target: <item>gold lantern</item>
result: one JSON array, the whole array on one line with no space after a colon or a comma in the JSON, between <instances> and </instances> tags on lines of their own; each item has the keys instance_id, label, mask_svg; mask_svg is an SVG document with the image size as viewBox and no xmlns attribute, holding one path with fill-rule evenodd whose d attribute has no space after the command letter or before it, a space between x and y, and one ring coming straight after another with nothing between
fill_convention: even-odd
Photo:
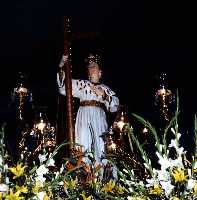
<instances>
[{"instance_id":1,"label":"gold lantern","mask_svg":"<svg viewBox=\"0 0 197 200\"><path fill-rule=\"evenodd\" d=\"M175 96L169 88L168 90L167 81L167 75L166 73L162 73L159 78L160 80L160 85L157 91L156 90L155 99L155 104L158 108L161 119L165 122L169 122L170 121L173 110L173 104L175 101Z\"/></svg>"},{"instance_id":2,"label":"gold lantern","mask_svg":"<svg viewBox=\"0 0 197 200\"><path fill-rule=\"evenodd\" d=\"M122 135L124 132L125 134L126 129L125 131L125 125L129 125L130 124L129 122L128 113L127 115L127 110L126 106L120 105L118 110L117 115L113 124L113 130L114 130Z\"/></svg>"}]
</instances>

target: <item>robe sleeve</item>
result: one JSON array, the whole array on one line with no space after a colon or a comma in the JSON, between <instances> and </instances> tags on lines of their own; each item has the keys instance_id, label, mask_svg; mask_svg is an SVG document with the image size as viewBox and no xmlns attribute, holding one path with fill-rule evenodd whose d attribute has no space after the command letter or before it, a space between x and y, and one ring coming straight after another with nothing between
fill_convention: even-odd
<instances>
[{"instance_id":1,"label":"robe sleeve","mask_svg":"<svg viewBox=\"0 0 197 200\"><path fill-rule=\"evenodd\" d=\"M113 112L117 112L119 105L119 100L115 93L116 92L113 92L110 88L109 89L106 85L104 90L105 90L106 97L103 101L103 102L105 105L108 111Z\"/></svg>"},{"instance_id":2,"label":"robe sleeve","mask_svg":"<svg viewBox=\"0 0 197 200\"><path fill-rule=\"evenodd\" d=\"M72 96L75 97L80 98L81 96L82 94L83 96L83 89L85 86L85 82L84 80L72 79ZM64 82L65 76L63 76L62 80L60 80L59 75L58 73L57 75L57 83L59 91L59 93L65 96L66 96L65 86Z\"/></svg>"}]
</instances>

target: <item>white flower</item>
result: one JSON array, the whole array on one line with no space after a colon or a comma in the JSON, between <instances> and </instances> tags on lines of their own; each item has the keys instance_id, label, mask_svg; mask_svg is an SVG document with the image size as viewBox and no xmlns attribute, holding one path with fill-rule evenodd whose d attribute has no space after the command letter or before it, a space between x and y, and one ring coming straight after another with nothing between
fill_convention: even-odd
<instances>
[{"instance_id":1,"label":"white flower","mask_svg":"<svg viewBox=\"0 0 197 200\"><path fill-rule=\"evenodd\" d=\"M34 196L33 195L32 200L38 200L38 199L37 195L35 193L36 196Z\"/></svg>"},{"instance_id":2,"label":"white flower","mask_svg":"<svg viewBox=\"0 0 197 200\"><path fill-rule=\"evenodd\" d=\"M175 136L176 134L176 132L174 128L171 128L171 132L172 131ZM174 127L177 129L178 129L178 124ZM179 132L178 134L180 134Z\"/></svg>"},{"instance_id":3,"label":"white flower","mask_svg":"<svg viewBox=\"0 0 197 200\"><path fill-rule=\"evenodd\" d=\"M171 128L171 130L175 136L175 132L174 128Z\"/></svg>"},{"instance_id":4,"label":"white flower","mask_svg":"<svg viewBox=\"0 0 197 200\"><path fill-rule=\"evenodd\" d=\"M139 184L140 186L144 186L144 185L143 181L140 181Z\"/></svg>"},{"instance_id":5,"label":"white flower","mask_svg":"<svg viewBox=\"0 0 197 200\"><path fill-rule=\"evenodd\" d=\"M177 159L173 160L174 159L169 159L170 163L171 161L171 166L175 166L180 168L184 168L183 161L182 163L182 158L180 155Z\"/></svg>"},{"instance_id":6,"label":"white flower","mask_svg":"<svg viewBox=\"0 0 197 200\"><path fill-rule=\"evenodd\" d=\"M44 175L44 174L48 173L49 170L44 166L46 165L41 165L36 171L37 175L40 176Z\"/></svg>"},{"instance_id":7,"label":"white flower","mask_svg":"<svg viewBox=\"0 0 197 200\"><path fill-rule=\"evenodd\" d=\"M0 166L4 165L3 164L3 160L1 154L0 156Z\"/></svg>"},{"instance_id":8,"label":"white flower","mask_svg":"<svg viewBox=\"0 0 197 200\"><path fill-rule=\"evenodd\" d=\"M188 171L188 174L190 178L191 176L191 169L186 170Z\"/></svg>"},{"instance_id":9,"label":"white flower","mask_svg":"<svg viewBox=\"0 0 197 200\"><path fill-rule=\"evenodd\" d=\"M4 168L5 171L8 170L8 165L6 164L5 163Z\"/></svg>"},{"instance_id":10,"label":"white flower","mask_svg":"<svg viewBox=\"0 0 197 200\"><path fill-rule=\"evenodd\" d=\"M132 187L130 187L128 188L129 192L132 192L130 193L134 192L134 189Z\"/></svg>"},{"instance_id":11,"label":"white flower","mask_svg":"<svg viewBox=\"0 0 197 200\"><path fill-rule=\"evenodd\" d=\"M172 139L170 145L169 143L169 147L173 148L171 147L175 148L176 152L177 152L178 156L180 156L186 153L186 150L185 152L183 147L180 147L179 149L179 140L181 136L181 135L182 134L178 133L177 132L176 139ZM175 134L175 130L173 128L171 129L174 134Z\"/></svg>"},{"instance_id":12,"label":"white flower","mask_svg":"<svg viewBox=\"0 0 197 200\"><path fill-rule=\"evenodd\" d=\"M165 145L160 144L159 147L159 151L162 152L162 150L164 146Z\"/></svg>"},{"instance_id":13,"label":"white flower","mask_svg":"<svg viewBox=\"0 0 197 200\"><path fill-rule=\"evenodd\" d=\"M177 139L179 140L181 136L181 134L179 133L177 133Z\"/></svg>"},{"instance_id":14,"label":"white flower","mask_svg":"<svg viewBox=\"0 0 197 200\"><path fill-rule=\"evenodd\" d=\"M124 172L128 174L128 170L124 169L123 170Z\"/></svg>"},{"instance_id":15,"label":"white flower","mask_svg":"<svg viewBox=\"0 0 197 200\"><path fill-rule=\"evenodd\" d=\"M38 155L40 163L44 163L42 162L46 161L47 157L46 159L46 155L43 155L39 154L39 157Z\"/></svg>"},{"instance_id":16,"label":"white flower","mask_svg":"<svg viewBox=\"0 0 197 200\"><path fill-rule=\"evenodd\" d=\"M158 175L158 180L161 181L169 181L170 177L169 172L168 174L167 170L159 170L157 171Z\"/></svg>"},{"instance_id":17,"label":"white flower","mask_svg":"<svg viewBox=\"0 0 197 200\"><path fill-rule=\"evenodd\" d=\"M196 169L197 167L197 162L195 161L194 165L194 169Z\"/></svg>"},{"instance_id":18,"label":"white flower","mask_svg":"<svg viewBox=\"0 0 197 200\"><path fill-rule=\"evenodd\" d=\"M62 173L64 169L64 166L63 163L60 169L60 175Z\"/></svg>"},{"instance_id":19,"label":"white flower","mask_svg":"<svg viewBox=\"0 0 197 200\"><path fill-rule=\"evenodd\" d=\"M5 179L5 183L8 184L10 183L9 177L6 177Z\"/></svg>"},{"instance_id":20,"label":"white flower","mask_svg":"<svg viewBox=\"0 0 197 200\"><path fill-rule=\"evenodd\" d=\"M50 158L48 163L47 166L55 166L55 162L53 158Z\"/></svg>"},{"instance_id":21,"label":"white flower","mask_svg":"<svg viewBox=\"0 0 197 200\"><path fill-rule=\"evenodd\" d=\"M146 180L148 184L145 185L148 187L149 187L153 185L155 180L153 178L151 179L146 179Z\"/></svg>"},{"instance_id":22,"label":"white flower","mask_svg":"<svg viewBox=\"0 0 197 200\"><path fill-rule=\"evenodd\" d=\"M174 139L172 139L171 142L168 147L170 147L170 148L174 147L175 149L178 148L178 145L176 140Z\"/></svg>"},{"instance_id":23,"label":"white flower","mask_svg":"<svg viewBox=\"0 0 197 200\"><path fill-rule=\"evenodd\" d=\"M176 140L171 140L171 144L170 142L169 147L172 148L172 147L175 148L176 152L177 152L178 156L180 156L186 153L186 150L185 152L183 147L180 147L180 149Z\"/></svg>"},{"instance_id":24,"label":"white flower","mask_svg":"<svg viewBox=\"0 0 197 200\"><path fill-rule=\"evenodd\" d=\"M149 179L146 179L147 182L146 187L150 187L154 185L154 184L158 184L158 181L153 178Z\"/></svg>"},{"instance_id":25,"label":"white flower","mask_svg":"<svg viewBox=\"0 0 197 200\"><path fill-rule=\"evenodd\" d=\"M156 154L159 159L158 163L161 165L161 169L164 170L165 170L171 166L171 163L165 155L164 156L163 158L162 155L159 154L159 152L156 152Z\"/></svg>"},{"instance_id":26,"label":"white flower","mask_svg":"<svg viewBox=\"0 0 197 200\"><path fill-rule=\"evenodd\" d=\"M123 181L128 185L131 185L132 183L132 181L128 180Z\"/></svg>"},{"instance_id":27,"label":"white flower","mask_svg":"<svg viewBox=\"0 0 197 200\"><path fill-rule=\"evenodd\" d=\"M22 154L20 156L22 161L24 158L24 153L20 153Z\"/></svg>"},{"instance_id":28,"label":"white flower","mask_svg":"<svg viewBox=\"0 0 197 200\"><path fill-rule=\"evenodd\" d=\"M1 185L0 183L0 192L7 192L9 189L8 185L2 183Z\"/></svg>"},{"instance_id":29,"label":"white flower","mask_svg":"<svg viewBox=\"0 0 197 200\"><path fill-rule=\"evenodd\" d=\"M37 193L37 196L39 200L43 200L46 193L42 191L42 192Z\"/></svg>"},{"instance_id":30,"label":"white flower","mask_svg":"<svg viewBox=\"0 0 197 200\"><path fill-rule=\"evenodd\" d=\"M164 182L166 181L160 181L160 183L162 187L165 191L165 195L168 197L174 188L174 187L171 183L170 181Z\"/></svg>"},{"instance_id":31,"label":"white flower","mask_svg":"<svg viewBox=\"0 0 197 200\"><path fill-rule=\"evenodd\" d=\"M55 172L55 180L60 174L60 172L56 171L58 172Z\"/></svg>"},{"instance_id":32,"label":"white flower","mask_svg":"<svg viewBox=\"0 0 197 200\"><path fill-rule=\"evenodd\" d=\"M149 169L149 165L148 167L147 163L144 163L145 168L148 169Z\"/></svg>"},{"instance_id":33,"label":"white flower","mask_svg":"<svg viewBox=\"0 0 197 200\"><path fill-rule=\"evenodd\" d=\"M44 183L46 179L46 178L42 176L37 176L35 179L36 182L40 183L40 184L42 187Z\"/></svg>"},{"instance_id":34,"label":"white flower","mask_svg":"<svg viewBox=\"0 0 197 200\"><path fill-rule=\"evenodd\" d=\"M130 200L141 200L142 198L137 196L133 196L132 198L132 196L128 196L127 199Z\"/></svg>"},{"instance_id":35,"label":"white flower","mask_svg":"<svg viewBox=\"0 0 197 200\"><path fill-rule=\"evenodd\" d=\"M64 183L65 182L61 181L60 180L59 185L63 186L61 185L64 185Z\"/></svg>"},{"instance_id":36,"label":"white flower","mask_svg":"<svg viewBox=\"0 0 197 200\"><path fill-rule=\"evenodd\" d=\"M187 189L189 190L193 189L196 181L193 179L189 179L187 183Z\"/></svg>"},{"instance_id":37,"label":"white flower","mask_svg":"<svg viewBox=\"0 0 197 200\"><path fill-rule=\"evenodd\" d=\"M176 149L178 155L180 156L186 154L186 150L185 152L183 147L179 147L181 148Z\"/></svg>"},{"instance_id":38,"label":"white flower","mask_svg":"<svg viewBox=\"0 0 197 200\"><path fill-rule=\"evenodd\" d=\"M119 180L123 182L125 182L125 180L121 178Z\"/></svg>"}]
</instances>

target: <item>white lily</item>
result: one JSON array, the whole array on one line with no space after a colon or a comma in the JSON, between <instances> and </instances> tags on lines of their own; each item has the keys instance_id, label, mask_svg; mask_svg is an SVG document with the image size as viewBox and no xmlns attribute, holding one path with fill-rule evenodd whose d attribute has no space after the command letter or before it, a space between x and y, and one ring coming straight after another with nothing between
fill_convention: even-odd
<instances>
[{"instance_id":1,"label":"white lily","mask_svg":"<svg viewBox=\"0 0 197 200\"><path fill-rule=\"evenodd\" d=\"M187 188L188 190L192 190L193 189L196 182L197 181L193 179L189 179L187 183Z\"/></svg>"},{"instance_id":2,"label":"white lily","mask_svg":"<svg viewBox=\"0 0 197 200\"><path fill-rule=\"evenodd\" d=\"M42 176L37 176L36 178L35 176L35 181L41 185L43 188L44 183L46 180L46 178Z\"/></svg>"},{"instance_id":3,"label":"white lily","mask_svg":"<svg viewBox=\"0 0 197 200\"><path fill-rule=\"evenodd\" d=\"M164 170L165 170L171 166L171 163L165 155L164 154L162 158L162 154L161 156L159 152L156 152L156 154L159 159L158 163L161 165L161 169Z\"/></svg>"},{"instance_id":4,"label":"white lily","mask_svg":"<svg viewBox=\"0 0 197 200\"><path fill-rule=\"evenodd\" d=\"M48 162L47 166L55 166L55 162L53 158L49 158L49 162Z\"/></svg>"},{"instance_id":5,"label":"white lily","mask_svg":"<svg viewBox=\"0 0 197 200\"><path fill-rule=\"evenodd\" d=\"M160 181L160 183L165 192L165 194L168 198L169 196L174 188L174 187L171 183L171 181L166 181L168 182L164 181Z\"/></svg>"},{"instance_id":6,"label":"white lily","mask_svg":"<svg viewBox=\"0 0 197 200\"><path fill-rule=\"evenodd\" d=\"M47 160L46 155L42 155L40 153L38 157L41 164L45 161Z\"/></svg>"},{"instance_id":7,"label":"white lily","mask_svg":"<svg viewBox=\"0 0 197 200\"><path fill-rule=\"evenodd\" d=\"M46 165L41 165L36 171L37 175L40 176L41 174L41 176L48 173L49 169L44 166Z\"/></svg>"}]
</instances>

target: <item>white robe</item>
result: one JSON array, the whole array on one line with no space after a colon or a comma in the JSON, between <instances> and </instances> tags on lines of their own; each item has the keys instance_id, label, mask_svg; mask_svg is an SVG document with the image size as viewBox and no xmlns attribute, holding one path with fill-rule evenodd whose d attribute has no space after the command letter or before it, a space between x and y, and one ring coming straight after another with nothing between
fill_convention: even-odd
<instances>
[{"instance_id":1,"label":"white robe","mask_svg":"<svg viewBox=\"0 0 197 200\"><path fill-rule=\"evenodd\" d=\"M107 124L105 111L101 107L91 106L80 106L78 110L76 119L75 128L75 142L83 146L85 151L89 151L93 150L94 152L95 158L97 162L101 162L101 157L104 151L104 143L101 137L99 137L102 133L108 131L108 124ZM109 97L110 95L110 102L106 100L103 100L102 96L98 96L92 91L90 86L92 83L88 80L80 80L72 79L72 95L80 99L80 102L88 100L95 100L104 104L106 108L106 110L112 112L116 112L118 108L119 104L119 99L116 97L114 92L110 88L103 84L97 85L102 88ZM66 96L65 90L64 79L60 82L58 74L57 77L57 81L59 89L59 93ZM91 134L90 127L91 126L93 131Z\"/></svg>"}]
</instances>

